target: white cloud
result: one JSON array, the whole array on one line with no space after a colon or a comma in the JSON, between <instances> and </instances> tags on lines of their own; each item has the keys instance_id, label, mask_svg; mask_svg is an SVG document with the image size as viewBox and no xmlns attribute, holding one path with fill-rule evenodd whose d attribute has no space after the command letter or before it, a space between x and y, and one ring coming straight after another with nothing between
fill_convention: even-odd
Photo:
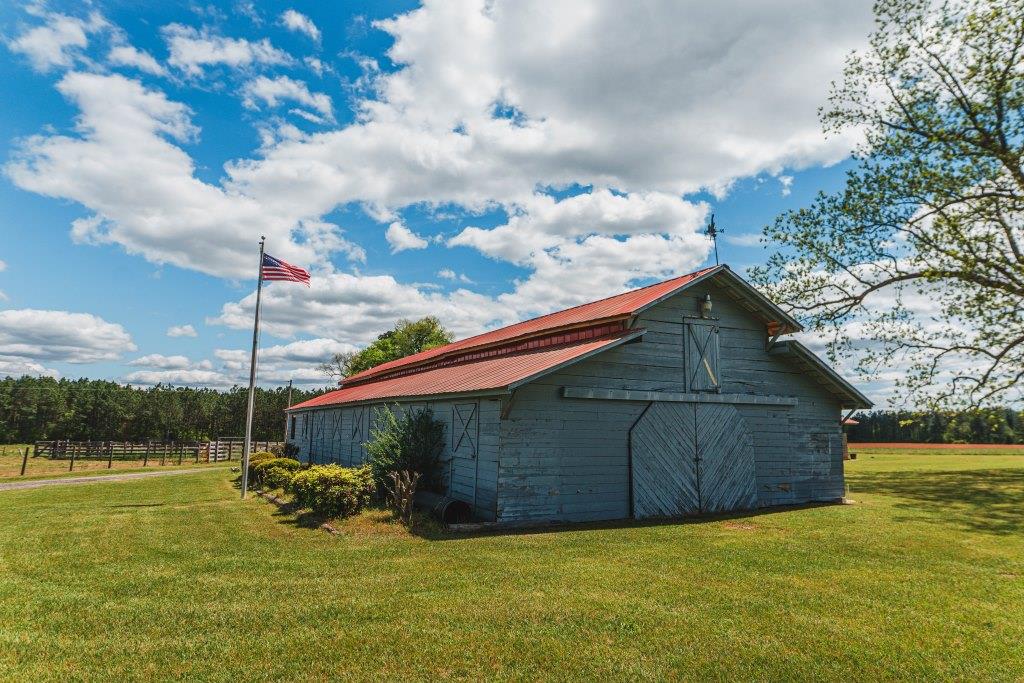
<instances>
[{"instance_id":1,"label":"white cloud","mask_svg":"<svg viewBox=\"0 0 1024 683\"><path fill-rule=\"evenodd\" d=\"M47 376L57 378L61 375L56 369L48 368L41 364L24 358L0 355L0 378L7 377L20 377L25 375L36 376Z\"/></svg>"},{"instance_id":2,"label":"white cloud","mask_svg":"<svg viewBox=\"0 0 1024 683\"><path fill-rule=\"evenodd\" d=\"M603 189L557 201L545 195L534 195L524 202L505 224L491 229L467 228L447 242L451 246L471 246L485 254L532 269L532 274L503 299L523 315L542 313L557 307L573 305L597 297L599 292L608 294L628 288L631 282L651 278L665 278L694 269L706 258L709 248L707 241L697 230L702 225L707 209L706 205L694 204L664 193L639 193L624 197Z\"/></svg>"},{"instance_id":3,"label":"white cloud","mask_svg":"<svg viewBox=\"0 0 1024 683\"><path fill-rule=\"evenodd\" d=\"M43 73L55 67L69 67L88 45L88 35L102 30L108 26L106 20L97 12L92 12L86 20L58 13L38 12L46 23L27 30L16 38L8 42L8 47L14 52L20 53L28 57L34 69Z\"/></svg>"},{"instance_id":4,"label":"white cloud","mask_svg":"<svg viewBox=\"0 0 1024 683\"><path fill-rule=\"evenodd\" d=\"M107 61L112 65L132 67L144 72L160 76L165 75L167 70L151 55L147 52L130 45L113 46L107 56Z\"/></svg>"},{"instance_id":5,"label":"white cloud","mask_svg":"<svg viewBox=\"0 0 1024 683\"><path fill-rule=\"evenodd\" d=\"M447 268L437 271L437 276L443 278L443 279L454 280L458 277L454 270Z\"/></svg>"},{"instance_id":6,"label":"white cloud","mask_svg":"<svg viewBox=\"0 0 1024 683\"><path fill-rule=\"evenodd\" d=\"M60 361L72 363L86 363L105 360L117 360L123 353L137 350L131 338L121 325L108 322L92 314L50 310L22 309L0 310L0 356L22 358L34 361Z\"/></svg>"},{"instance_id":7,"label":"white cloud","mask_svg":"<svg viewBox=\"0 0 1024 683\"><path fill-rule=\"evenodd\" d=\"M327 71L331 71L330 67L317 57L307 56L303 60L306 65L318 76L322 76Z\"/></svg>"},{"instance_id":8,"label":"white cloud","mask_svg":"<svg viewBox=\"0 0 1024 683\"><path fill-rule=\"evenodd\" d=\"M273 254L301 266L319 264L327 268L329 253L340 250L357 261L364 256L362 250L342 238L338 226L319 220L317 215L299 203L278 200L271 204L197 180L192 159L171 140L188 141L198 135L187 107L124 76L72 72L61 78L57 89L79 107L78 136L35 136L23 141L21 151L4 169L19 187L49 196L74 199L95 212L94 216L73 222L72 237L81 243L116 243L157 263L168 263L224 277L250 278L259 235L265 234Z\"/></svg>"},{"instance_id":9,"label":"white cloud","mask_svg":"<svg viewBox=\"0 0 1024 683\"><path fill-rule=\"evenodd\" d=\"M0 272L2 272L6 270L7 266L6 262L2 260L0 260Z\"/></svg>"},{"instance_id":10,"label":"white cloud","mask_svg":"<svg viewBox=\"0 0 1024 683\"><path fill-rule=\"evenodd\" d=\"M170 263L226 277L249 278L252 247L264 231L282 259L321 268L324 287L295 302L311 321L280 310L276 329L286 335L301 331L346 340L358 335L333 329L352 311L377 333L394 322L395 314L429 313L440 306L460 330L475 331L492 322L620 291L639 279L672 275L699 265L709 246L695 231L705 209L680 197L701 188L721 193L737 178L839 160L847 154L852 140L822 137L816 113L848 50L861 44L871 26L870 6L791 0L771 6L734 2L704 4L652 3L429 0L424 6L377 25L395 39L388 56L400 70L383 73L366 60L365 76L352 91L355 121L338 128L306 135L293 126L267 132L258 156L228 162L222 185L197 180L193 159L176 143L196 138L187 108L130 80L92 74L68 74L58 87L80 110L77 135L45 134L28 140L7 173L24 189L81 202L96 218L76 226L79 239L118 244L157 263ZM327 260L332 252L361 253L321 217L353 201L389 227L396 248L421 248L422 239L402 224L397 211L414 204L480 210L505 209L511 217L503 227L466 230L450 241L529 269L514 291L494 298L463 290L441 297L395 281L334 273ZM165 30L172 65L194 76L213 63L239 67L294 61L267 41L251 42L176 25ZM555 201L537 189L575 185L594 187L592 194ZM373 312L345 306L331 297L343 289L358 303L384 296ZM229 323L244 301L227 304L220 318Z\"/></svg>"},{"instance_id":11,"label":"white cloud","mask_svg":"<svg viewBox=\"0 0 1024 683\"><path fill-rule=\"evenodd\" d=\"M228 388L238 383L222 373L214 370L190 369L174 369L170 370L143 370L130 373L124 376L124 381L134 385L150 386L158 384L217 388Z\"/></svg>"},{"instance_id":12,"label":"white cloud","mask_svg":"<svg viewBox=\"0 0 1024 683\"><path fill-rule=\"evenodd\" d=\"M785 175L779 175L778 177L781 187L781 192L782 196L787 196L791 194L793 180L794 180L793 176Z\"/></svg>"},{"instance_id":13,"label":"white cloud","mask_svg":"<svg viewBox=\"0 0 1024 683\"><path fill-rule=\"evenodd\" d=\"M533 256L545 250L558 248L593 235L622 236L649 234L692 236L702 223L707 209L706 205L694 204L664 193L639 193L628 196L616 195L605 188L579 195L557 201L548 195L533 195L517 207L506 224L493 229L467 228L449 241L451 246L471 246L490 256L528 266ZM694 240L693 245L696 249L700 244Z\"/></svg>"},{"instance_id":14,"label":"white cloud","mask_svg":"<svg viewBox=\"0 0 1024 683\"><path fill-rule=\"evenodd\" d=\"M169 337L191 337L193 338L198 336L194 327L190 324L171 326L167 329L166 335Z\"/></svg>"},{"instance_id":15,"label":"white cloud","mask_svg":"<svg viewBox=\"0 0 1024 683\"><path fill-rule=\"evenodd\" d=\"M283 76L272 78L260 76L244 84L243 90L243 101L246 106L252 108L258 107L258 100L271 107L277 106L281 100L292 100L315 109L323 116L322 120L334 121L333 105L330 97L323 93L311 93L305 83Z\"/></svg>"},{"instance_id":16,"label":"white cloud","mask_svg":"<svg viewBox=\"0 0 1024 683\"><path fill-rule=\"evenodd\" d=\"M406 250L413 250L426 248L429 244L428 241L413 232L401 222L395 221L390 224L385 232L385 236L391 248L391 253L396 253Z\"/></svg>"},{"instance_id":17,"label":"white cloud","mask_svg":"<svg viewBox=\"0 0 1024 683\"><path fill-rule=\"evenodd\" d=\"M290 55L274 46L265 38L255 42L239 38L230 38L212 34L207 29L201 30L179 24L171 24L163 28L163 34L169 53L168 63L190 75L197 76L202 75L206 66L224 65L233 68L244 68L255 64L266 65L288 65L294 61Z\"/></svg>"},{"instance_id":18,"label":"white cloud","mask_svg":"<svg viewBox=\"0 0 1024 683\"><path fill-rule=\"evenodd\" d=\"M727 233L723 237L724 241L735 246L750 247L755 247L761 244L762 233L741 233L737 234Z\"/></svg>"},{"instance_id":19,"label":"white cloud","mask_svg":"<svg viewBox=\"0 0 1024 683\"><path fill-rule=\"evenodd\" d=\"M182 355L167 356L160 354L149 354L128 362L128 365L164 369L184 369L192 367L193 363L190 359Z\"/></svg>"},{"instance_id":20,"label":"white cloud","mask_svg":"<svg viewBox=\"0 0 1024 683\"><path fill-rule=\"evenodd\" d=\"M333 354L354 351L358 348L354 345L324 338L317 338L261 348L259 352L258 379L261 383L283 384L290 379L296 382L323 386L330 383L330 379L316 368L319 364L330 359ZM215 356L222 361L224 370L232 376L247 379L250 359L250 351L239 349L216 349Z\"/></svg>"},{"instance_id":21,"label":"white cloud","mask_svg":"<svg viewBox=\"0 0 1024 683\"><path fill-rule=\"evenodd\" d=\"M344 273L332 273L313 278L309 288L290 286L270 286L263 290L261 327L266 333L287 338L299 333L336 340L341 344L362 347L373 341L381 332L392 327L399 318L417 318L428 315L438 315L459 338L475 333L496 322L509 320L516 315L512 308L501 301L463 289L447 294L426 291L411 285L402 284L390 275L363 276ZM236 329L251 329L255 296L253 292L239 301L224 304L220 315L207 321L212 324L223 324Z\"/></svg>"},{"instance_id":22,"label":"white cloud","mask_svg":"<svg viewBox=\"0 0 1024 683\"><path fill-rule=\"evenodd\" d=\"M281 14L280 19L281 23L290 30L299 32L304 34L319 44L321 37L320 31L315 24L309 17L298 12L293 9L289 9Z\"/></svg>"}]
</instances>

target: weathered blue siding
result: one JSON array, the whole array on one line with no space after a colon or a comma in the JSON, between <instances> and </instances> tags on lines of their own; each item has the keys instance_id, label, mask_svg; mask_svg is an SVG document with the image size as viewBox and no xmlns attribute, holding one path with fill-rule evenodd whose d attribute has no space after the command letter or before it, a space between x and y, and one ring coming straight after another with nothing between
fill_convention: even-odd
<instances>
[{"instance_id":1,"label":"weathered blue siding","mask_svg":"<svg viewBox=\"0 0 1024 683\"><path fill-rule=\"evenodd\" d=\"M358 466L366 461L365 443L370 440L375 412L386 407L406 409L429 407L437 418L445 424L445 447L442 457L441 481L445 493L472 505L476 516L485 520L493 520L495 516L500 400L493 398L473 398L431 402L405 401L305 410L296 414L296 435L288 441L298 447L298 457L302 462L337 463L347 466ZM472 425L472 446L464 440L455 452L453 435L461 431L456 406L466 415L468 405L474 406Z\"/></svg>"},{"instance_id":2,"label":"weathered blue siding","mask_svg":"<svg viewBox=\"0 0 1024 683\"><path fill-rule=\"evenodd\" d=\"M623 518L629 516L628 431L647 404L640 402L563 398L559 392L563 386L678 392L688 391L684 332L685 316L695 316L704 294L711 293L719 326L719 373L722 393L786 396L799 400L794 407L737 405L754 438L757 503L761 506L838 499L844 491L839 399L780 357L767 354L764 324L711 284L681 293L642 313L634 327L648 329L641 341L618 347L519 388L501 428L498 480L498 517L503 520L543 519L594 520Z\"/></svg>"}]
</instances>

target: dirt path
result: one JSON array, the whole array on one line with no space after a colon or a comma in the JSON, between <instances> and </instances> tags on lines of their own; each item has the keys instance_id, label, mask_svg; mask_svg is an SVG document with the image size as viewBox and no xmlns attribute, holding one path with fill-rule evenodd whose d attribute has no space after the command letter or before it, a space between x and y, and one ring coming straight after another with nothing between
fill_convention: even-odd
<instances>
[{"instance_id":1,"label":"dirt path","mask_svg":"<svg viewBox=\"0 0 1024 683\"><path fill-rule=\"evenodd\" d=\"M7 483L0 483L0 491L8 490L25 489L64 484L79 484L112 482L163 476L190 474L212 471L214 468L207 467L175 470L105 475L44 479Z\"/></svg>"}]
</instances>

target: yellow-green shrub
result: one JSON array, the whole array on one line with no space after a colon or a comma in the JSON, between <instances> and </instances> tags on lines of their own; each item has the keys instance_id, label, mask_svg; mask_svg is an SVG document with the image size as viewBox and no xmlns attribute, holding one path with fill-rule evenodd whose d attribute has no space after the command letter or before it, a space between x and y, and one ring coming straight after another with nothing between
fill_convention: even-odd
<instances>
[{"instance_id":1,"label":"yellow-green shrub","mask_svg":"<svg viewBox=\"0 0 1024 683\"><path fill-rule=\"evenodd\" d=\"M250 453L249 462L250 466L255 464L261 462L277 458L278 456L271 452L267 451L258 451Z\"/></svg>"},{"instance_id":2,"label":"yellow-green shrub","mask_svg":"<svg viewBox=\"0 0 1024 683\"><path fill-rule=\"evenodd\" d=\"M288 488L288 481L280 473L275 475L273 483L267 480L268 473L273 470L279 470L290 475L300 469L302 465L299 461L287 458L272 458L268 459L261 459L254 463L250 462L250 483L255 486L268 486L272 488Z\"/></svg>"},{"instance_id":3,"label":"yellow-green shrub","mask_svg":"<svg viewBox=\"0 0 1024 683\"><path fill-rule=\"evenodd\" d=\"M351 515L361 510L370 502L375 488L370 467L348 468L332 464L315 466L296 472L291 479L291 491L294 496L294 502L300 507L310 509L316 513L328 517L341 517Z\"/></svg>"}]
</instances>

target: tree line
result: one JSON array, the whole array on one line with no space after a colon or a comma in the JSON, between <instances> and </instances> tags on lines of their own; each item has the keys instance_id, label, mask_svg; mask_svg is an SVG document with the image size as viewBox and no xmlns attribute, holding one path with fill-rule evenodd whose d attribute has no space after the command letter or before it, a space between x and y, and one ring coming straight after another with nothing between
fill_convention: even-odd
<instances>
[{"instance_id":1,"label":"tree line","mask_svg":"<svg viewBox=\"0 0 1024 683\"><path fill-rule=\"evenodd\" d=\"M909 442L932 443L1000 443L1009 444L1024 443L1024 412L1005 407L995 407L952 411L874 411L854 416L859 424L846 427L850 442Z\"/></svg>"},{"instance_id":2,"label":"tree line","mask_svg":"<svg viewBox=\"0 0 1024 683\"><path fill-rule=\"evenodd\" d=\"M158 386L138 388L103 380L79 379L75 380L25 376L20 378L0 378L0 443L29 443L39 440L107 440L124 441L171 440L192 441L244 435L247 398L247 388L237 387L223 391L204 388ZM257 440L283 440L288 388L269 389L257 388L252 437ZM306 390L295 388L292 394L293 404L323 393L326 389Z\"/></svg>"}]
</instances>

